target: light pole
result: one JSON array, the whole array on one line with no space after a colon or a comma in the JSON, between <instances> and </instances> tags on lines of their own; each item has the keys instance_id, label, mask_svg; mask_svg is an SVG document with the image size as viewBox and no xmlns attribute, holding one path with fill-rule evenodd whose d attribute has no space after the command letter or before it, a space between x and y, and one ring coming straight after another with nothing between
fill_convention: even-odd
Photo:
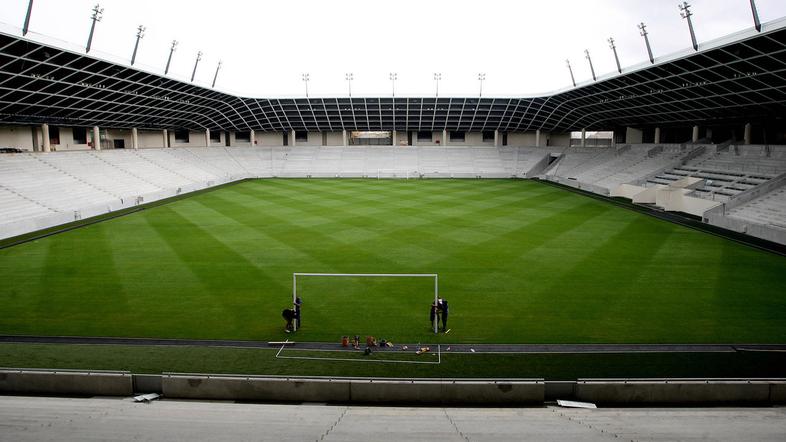
<instances>
[{"instance_id":1,"label":"light pole","mask_svg":"<svg viewBox=\"0 0 786 442\"><path fill-rule=\"evenodd\" d=\"M217 78L219 71L222 66L222 61L219 60L214 76L214 77L211 88L214 88L216 83Z\"/></svg>"},{"instance_id":2,"label":"light pole","mask_svg":"<svg viewBox=\"0 0 786 442\"><path fill-rule=\"evenodd\" d=\"M167 75L169 70L173 54L176 49L178 42L177 40L173 40L171 44L170 52L169 55L165 70L165 75Z\"/></svg>"},{"instance_id":3,"label":"light pole","mask_svg":"<svg viewBox=\"0 0 786 442\"><path fill-rule=\"evenodd\" d=\"M576 87L575 77L574 76L571 65L569 59L566 59L566 64L569 71L573 86Z\"/></svg>"},{"instance_id":4,"label":"light pole","mask_svg":"<svg viewBox=\"0 0 786 442\"><path fill-rule=\"evenodd\" d=\"M351 73L346 73L345 76L345 78L348 84L348 92L350 99L351 97L351 83L353 79L353 74Z\"/></svg>"},{"instance_id":5,"label":"light pole","mask_svg":"<svg viewBox=\"0 0 786 442\"><path fill-rule=\"evenodd\" d=\"M614 54L615 59L618 70L619 73L623 73L621 67L616 48L614 39L611 37L607 39L609 46L612 50Z\"/></svg>"},{"instance_id":6,"label":"light pole","mask_svg":"<svg viewBox=\"0 0 786 442\"><path fill-rule=\"evenodd\" d=\"M30 0L28 6L27 10L23 27L23 36L24 36L28 33L30 20L33 6L33 0Z\"/></svg>"},{"instance_id":7,"label":"light pole","mask_svg":"<svg viewBox=\"0 0 786 442\"><path fill-rule=\"evenodd\" d=\"M302 81L304 82L305 86L305 95L307 99L309 97L308 88L308 82L310 81L310 77L309 73L303 73L302 76Z\"/></svg>"},{"instance_id":8,"label":"light pole","mask_svg":"<svg viewBox=\"0 0 786 442\"><path fill-rule=\"evenodd\" d=\"M755 2L755 0L750 0L750 3L753 16L755 29L759 32L761 31L761 24ZM31 7L32 5L32 0L31 1ZM29 11L28 14L29 16Z\"/></svg>"},{"instance_id":9,"label":"light pole","mask_svg":"<svg viewBox=\"0 0 786 442\"><path fill-rule=\"evenodd\" d=\"M201 60L203 53L200 51L199 51L196 58L194 67L192 72L191 81L192 82L194 81L195 75L199 61Z\"/></svg>"},{"instance_id":10,"label":"light pole","mask_svg":"<svg viewBox=\"0 0 786 442\"><path fill-rule=\"evenodd\" d=\"M640 30L640 35L645 38L644 39L646 44L646 46L651 64L654 64L654 58L651 47L648 37L648 33L646 30L646 25L642 22L638 25L638 29Z\"/></svg>"},{"instance_id":11,"label":"light pole","mask_svg":"<svg viewBox=\"0 0 786 442\"><path fill-rule=\"evenodd\" d=\"M687 20L688 25L690 33L692 44L694 50L698 50L698 46L693 25L692 22L691 17L693 14L690 10L691 5L684 1L682 4L678 4L678 9L679 7L681 17Z\"/></svg>"},{"instance_id":12,"label":"light pole","mask_svg":"<svg viewBox=\"0 0 786 442\"><path fill-rule=\"evenodd\" d=\"M392 97L395 98L395 83L397 79L397 73L390 73L389 76L392 86Z\"/></svg>"},{"instance_id":13,"label":"light pole","mask_svg":"<svg viewBox=\"0 0 786 442\"><path fill-rule=\"evenodd\" d=\"M479 98L482 98L482 93L483 83L486 77L486 74L484 73L480 73L478 74L478 78L480 85L479 94Z\"/></svg>"},{"instance_id":14,"label":"light pole","mask_svg":"<svg viewBox=\"0 0 786 442\"><path fill-rule=\"evenodd\" d=\"M101 21L104 9L100 8L100 4L96 4L93 9L93 13L91 17L92 23L86 47L86 53L89 53L92 45L92 41L96 24L96 23Z\"/></svg>"},{"instance_id":15,"label":"light pole","mask_svg":"<svg viewBox=\"0 0 786 442\"><path fill-rule=\"evenodd\" d=\"M131 65L133 66L134 65L140 40L144 37L144 33L146 29L143 25L139 25L137 29L136 40L131 60Z\"/></svg>"},{"instance_id":16,"label":"light pole","mask_svg":"<svg viewBox=\"0 0 786 442\"><path fill-rule=\"evenodd\" d=\"M597 81L596 76L592 62L588 49L585 49L585 57L588 61L590 67L593 80L593 81Z\"/></svg>"},{"instance_id":17,"label":"light pole","mask_svg":"<svg viewBox=\"0 0 786 442\"><path fill-rule=\"evenodd\" d=\"M442 77L441 73L434 73L434 78L436 86L435 98L436 97L438 97L439 85L439 81L440 81Z\"/></svg>"}]
</instances>

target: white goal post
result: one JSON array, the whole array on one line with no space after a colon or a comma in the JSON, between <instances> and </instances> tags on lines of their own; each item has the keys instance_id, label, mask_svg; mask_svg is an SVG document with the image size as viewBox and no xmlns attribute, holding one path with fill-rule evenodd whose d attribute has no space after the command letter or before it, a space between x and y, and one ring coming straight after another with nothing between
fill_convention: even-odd
<instances>
[{"instance_id":1,"label":"white goal post","mask_svg":"<svg viewBox=\"0 0 786 442\"><path fill-rule=\"evenodd\" d=\"M438 274L395 274L373 273L351 274L353 273L293 273L293 308L297 308L296 301L298 297L297 288L297 277L363 277L416 278L433 278L434 282L434 305L438 302L439 295L438 284ZM435 334L438 333L438 319L435 314L433 325ZM298 326L297 321L293 321L294 330L296 331Z\"/></svg>"}]
</instances>

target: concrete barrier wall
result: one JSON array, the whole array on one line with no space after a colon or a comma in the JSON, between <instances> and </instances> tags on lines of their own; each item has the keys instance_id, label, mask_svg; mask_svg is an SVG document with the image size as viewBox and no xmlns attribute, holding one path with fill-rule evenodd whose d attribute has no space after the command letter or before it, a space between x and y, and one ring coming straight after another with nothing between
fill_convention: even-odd
<instances>
[{"instance_id":1,"label":"concrete barrier wall","mask_svg":"<svg viewBox=\"0 0 786 442\"><path fill-rule=\"evenodd\" d=\"M133 394L132 375L126 372L92 372L41 370L26 370L0 369L0 392L5 393L30 394L96 395L107 396L127 396Z\"/></svg>"},{"instance_id":2,"label":"concrete barrier wall","mask_svg":"<svg viewBox=\"0 0 786 442\"><path fill-rule=\"evenodd\" d=\"M769 402L771 398L770 392L771 384L767 381L656 381L639 380L623 381L586 381L580 380L575 384L574 393L577 400L603 404L657 404L726 403Z\"/></svg>"},{"instance_id":3,"label":"concrete barrier wall","mask_svg":"<svg viewBox=\"0 0 786 442\"><path fill-rule=\"evenodd\" d=\"M170 374L162 376L162 390L165 397L176 398L226 400L288 401L383 403L453 404L507 404L540 403L544 402L544 384L542 380L510 381L453 381L431 380L399 380L307 378L286 378L190 375Z\"/></svg>"}]
</instances>

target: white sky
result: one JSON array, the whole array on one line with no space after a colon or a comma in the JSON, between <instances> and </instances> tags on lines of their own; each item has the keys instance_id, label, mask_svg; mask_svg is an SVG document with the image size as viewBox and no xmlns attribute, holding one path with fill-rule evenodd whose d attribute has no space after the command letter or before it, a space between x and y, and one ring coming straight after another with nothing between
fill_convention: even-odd
<instances>
[{"instance_id":1,"label":"white sky","mask_svg":"<svg viewBox=\"0 0 786 442\"><path fill-rule=\"evenodd\" d=\"M391 94L390 72L397 72L396 96L433 95L435 87L432 73L441 71L440 96L476 96L479 88L478 72L486 73L483 96L528 95L559 89L571 85L564 59L570 58L578 82L592 77L583 50L589 49L598 75L616 70L606 38L614 36L623 68L646 61L646 49L635 25L646 22L656 58L691 46L686 22L680 18L676 0L287 0L281 1L225 0L99 0L105 11L92 44L96 55L109 54L130 60L138 24L148 28L140 47L136 65L162 74L173 38L180 42L169 75L189 79L197 51L204 51L195 82L210 86L218 59L224 63L215 88L248 96L304 96L303 72L310 73L310 96L346 96L345 72L353 72L352 96L375 96ZM29 36L42 40L41 34L84 47L89 30L91 10L96 0L35 0ZM753 26L748 0L693 0L694 22L699 43ZM21 29L29 0L0 0L0 21ZM756 0L762 23L786 16L786 0Z\"/></svg>"}]
</instances>

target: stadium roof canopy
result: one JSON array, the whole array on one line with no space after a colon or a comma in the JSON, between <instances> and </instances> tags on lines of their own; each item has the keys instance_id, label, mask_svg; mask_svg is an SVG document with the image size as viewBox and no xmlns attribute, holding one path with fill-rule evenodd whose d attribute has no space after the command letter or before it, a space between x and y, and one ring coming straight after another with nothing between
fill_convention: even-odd
<instances>
[{"instance_id":1,"label":"stadium roof canopy","mask_svg":"<svg viewBox=\"0 0 786 442\"><path fill-rule=\"evenodd\" d=\"M786 117L786 19L763 24L761 32L751 29L700 45L698 51L691 50L656 59L654 64L646 63L562 91L531 97L454 97L252 98L240 97L0 32L0 123L19 124L49 123L61 125L159 129L187 128L191 129L276 131L407 130L503 131L507 132L539 130L558 132L588 128L597 130L628 126L685 126L695 124L719 124L778 119Z\"/></svg>"}]
</instances>

